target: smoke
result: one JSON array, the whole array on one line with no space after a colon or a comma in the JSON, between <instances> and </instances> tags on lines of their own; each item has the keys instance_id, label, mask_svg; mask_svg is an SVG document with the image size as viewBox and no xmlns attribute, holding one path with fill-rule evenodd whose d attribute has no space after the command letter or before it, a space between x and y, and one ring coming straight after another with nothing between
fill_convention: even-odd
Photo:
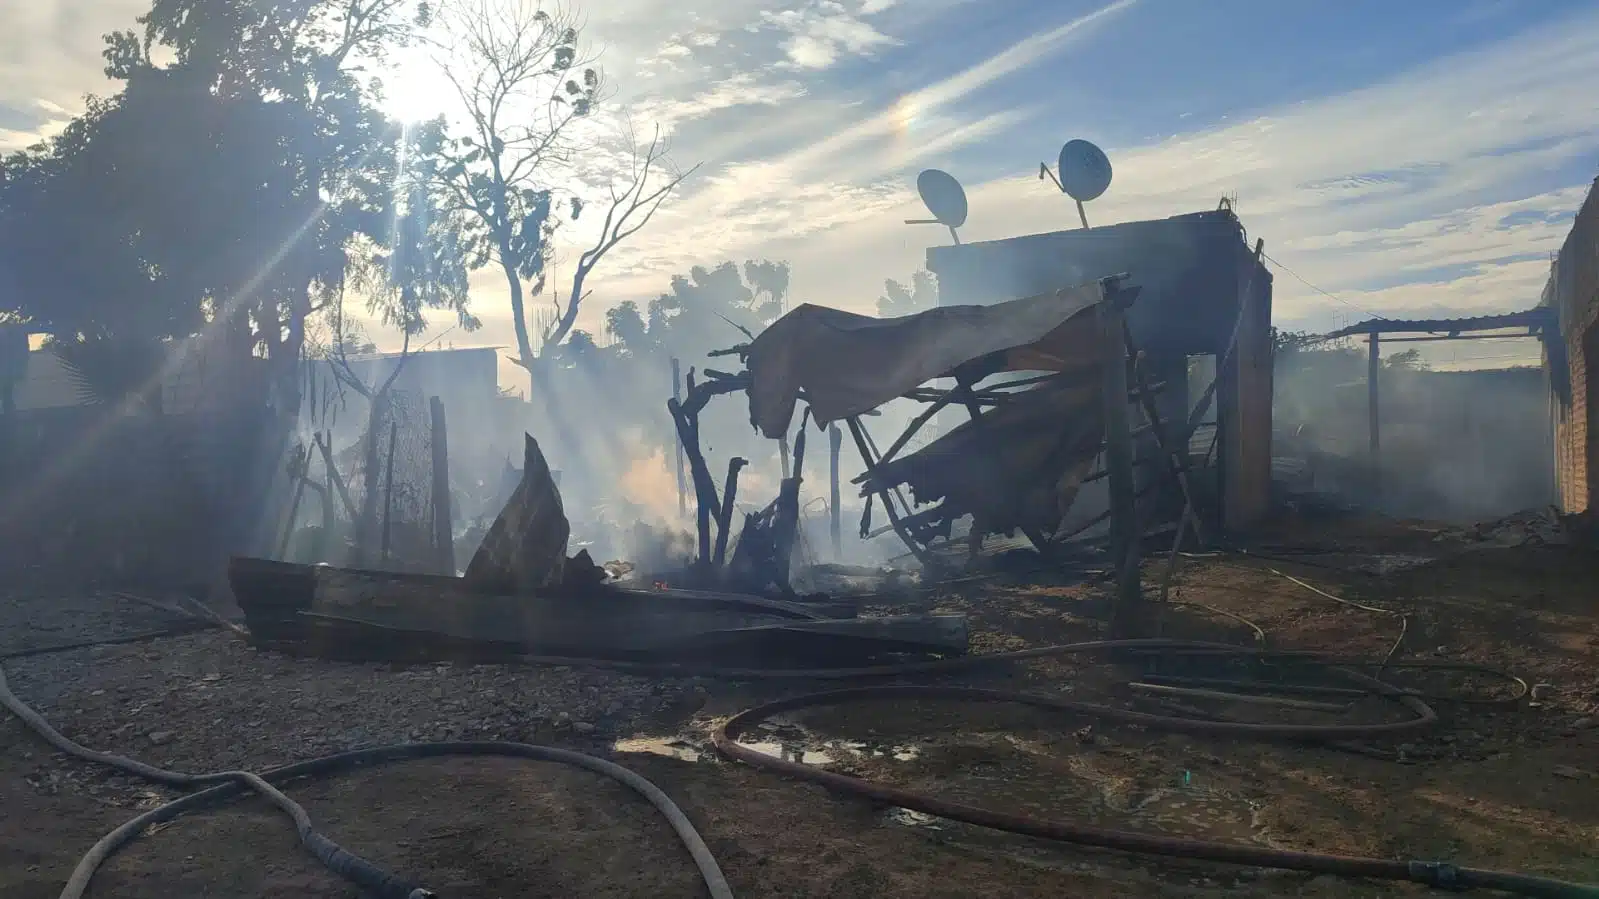
<instances>
[{"instance_id":1,"label":"smoke","mask_svg":"<svg viewBox=\"0 0 1599 899\"><path fill-rule=\"evenodd\" d=\"M619 478L620 495L653 518L675 521L679 519L679 499L677 479L665 450L658 447L647 451L640 447L641 454L633 458Z\"/></svg>"},{"instance_id":2,"label":"smoke","mask_svg":"<svg viewBox=\"0 0 1599 899\"><path fill-rule=\"evenodd\" d=\"M628 561L632 562L637 572L646 577L685 568L692 562L697 553L697 538L688 531L663 524L653 525L637 520L630 528L625 544Z\"/></svg>"},{"instance_id":3,"label":"smoke","mask_svg":"<svg viewBox=\"0 0 1599 899\"><path fill-rule=\"evenodd\" d=\"M1434 371L1408 369L1387 358L1378 379L1380 481L1373 493L1364 351L1329 350L1280 353L1276 364L1274 456L1300 459L1299 487L1336 495L1392 515L1463 523L1496 518L1552 502L1551 449L1547 388L1538 369Z\"/></svg>"}]
</instances>

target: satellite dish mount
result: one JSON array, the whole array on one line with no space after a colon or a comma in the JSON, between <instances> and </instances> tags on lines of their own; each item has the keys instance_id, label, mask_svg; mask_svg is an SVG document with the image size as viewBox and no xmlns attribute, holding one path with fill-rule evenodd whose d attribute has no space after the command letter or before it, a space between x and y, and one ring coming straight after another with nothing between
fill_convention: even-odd
<instances>
[{"instance_id":1,"label":"satellite dish mount","mask_svg":"<svg viewBox=\"0 0 1599 899\"><path fill-rule=\"evenodd\" d=\"M905 220L905 224L941 224L948 228L955 245L961 244L957 229L965 223L969 210L967 198L959 181L944 171L936 169L927 169L918 174L917 189L922 200L932 215L932 219Z\"/></svg>"},{"instance_id":2,"label":"satellite dish mount","mask_svg":"<svg viewBox=\"0 0 1599 899\"><path fill-rule=\"evenodd\" d=\"M1086 140L1074 139L1063 145L1058 156L1056 172L1051 172L1046 162L1040 164L1039 179L1049 178L1061 192L1071 197L1075 202L1082 226L1086 231L1089 227L1084 204L1101 196L1112 182L1112 168L1107 156L1098 146Z\"/></svg>"}]
</instances>

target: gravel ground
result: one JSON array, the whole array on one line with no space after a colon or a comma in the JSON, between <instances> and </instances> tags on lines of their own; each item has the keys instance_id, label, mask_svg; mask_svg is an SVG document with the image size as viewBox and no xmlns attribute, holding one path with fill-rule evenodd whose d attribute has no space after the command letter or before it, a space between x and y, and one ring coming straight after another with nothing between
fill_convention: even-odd
<instances>
[{"instance_id":1,"label":"gravel ground","mask_svg":"<svg viewBox=\"0 0 1599 899\"><path fill-rule=\"evenodd\" d=\"M114 598L110 594L93 592L53 593L14 591L0 597L0 658L16 654L48 649L57 646L131 637L194 625L192 618L170 614L132 601Z\"/></svg>"},{"instance_id":2,"label":"gravel ground","mask_svg":"<svg viewBox=\"0 0 1599 899\"><path fill-rule=\"evenodd\" d=\"M1599 679L1599 627L1590 587L1599 571L1589 559L1544 550L1490 555L1374 576L1300 566L1285 569L1349 598L1405 610L1411 619L1406 657L1465 659L1515 670L1539 687L1530 702L1484 707L1439 706L1444 722L1384 759L1292 745L1188 738L993 705L899 703L853 706L801 720L839 770L1000 809L1259 845L1396 858L1429 857L1599 881ZM706 754L702 734L720 715L811 687L635 677L594 670L495 666L398 666L336 663L253 650L228 633L207 633L12 659L4 663L12 688L73 740L178 770L259 769L358 747L416 740L505 738L609 754L653 780L689 812L743 897L795 899L1025 899L1029 897L1412 896L1413 888L1107 853L920 820ZM461 759L397 764L295 785L291 792L333 838L379 863L418 877L450 896L650 899L704 894L681 848L648 805L589 774L548 764ZM106 866L90 896L345 899L354 893L299 850L280 816L254 801L183 817L144 838ZM7 716L0 716L0 899L53 898L80 852L111 827L169 793L55 754ZM1252 568L1200 561L1184 571L1180 598L1251 619L1278 644L1381 656L1393 642L1394 616L1360 613ZM1095 623L1079 616L1094 588L978 585L938 603L972 614L975 647L985 651L1091 637ZM106 637L172 623L111 599L10 603L5 638L74 642L84 635L33 627L36 609L99 626ZM1115 702L1116 672L1092 659L1058 659L992 677L1013 686ZM1180 633L1250 641L1234 619L1203 620L1197 611Z\"/></svg>"},{"instance_id":3,"label":"gravel ground","mask_svg":"<svg viewBox=\"0 0 1599 899\"><path fill-rule=\"evenodd\" d=\"M400 668L384 664L348 664L259 652L230 634L209 632L138 645L106 646L13 660L6 666L13 689L24 701L49 711L53 724L79 743L136 757L164 767L193 772L239 768L258 769L352 749L411 741L488 740L603 745L620 733L631 733L663 709L691 710L704 700L705 688L689 680L655 680L584 669L446 665Z\"/></svg>"}]
</instances>

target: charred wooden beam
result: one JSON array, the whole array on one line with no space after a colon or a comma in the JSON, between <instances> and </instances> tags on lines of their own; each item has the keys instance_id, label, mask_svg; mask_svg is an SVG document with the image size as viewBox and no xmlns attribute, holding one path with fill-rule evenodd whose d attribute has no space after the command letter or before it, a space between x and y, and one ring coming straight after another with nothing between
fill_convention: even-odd
<instances>
[{"instance_id":1,"label":"charred wooden beam","mask_svg":"<svg viewBox=\"0 0 1599 899\"><path fill-rule=\"evenodd\" d=\"M676 483L679 517L686 515L686 490L683 449L681 439L674 442L674 452ZM681 403L681 375L680 362L678 358L672 356L670 363L672 382L672 398Z\"/></svg>"},{"instance_id":2,"label":"charred wooden beam","mask_svg":"<svg viewBox=\"0 0 1599 899\"><path fill-rule=\"evenodd\" d=\"M748 464L746 460L740 457L733 457L729 462L718 520L718 530L712 564L714 568L721 569L724 563L731 530L731 522L735 504L738 477L742 468Z\"/></svg>"},{"instance_id":3,"label":"charred wooden beam","mask_svg":"<svg viewBox=\"0 0 1599 899\"><path fill-rule=\"evenodd\" d=\"M904 526L898 513L889 497L889 488L884 488L877 492L882 496L885 511L896 533L909 549L925 567L931 570L937 568L937 561L915 539L909 530ZM869 473L877 464L863 428L857 418L853 417L845 420L865 466ZM863 517L863 531L868 527L868 520Z\"/></svg>"},{"instance_id":4,"label":"charred wooden beam","mask_svg":"<svg viewBox=\"0 0 1599 899\"><path fill-rule=\"evenodd\" d=\"M778 494L774 524L774 542L776 551L774 561L774 581L785 594L792 592L790 581L790 567L797 534L800 506L799 497L806 440L806 425L810 416L808 408L802 417L794 439L793 471L783 479Z\"/></svg>"},{"instance_id":5,"label":"charred wooden beam","mask_svg":"<svg viewBox=\"0 0 1599 899\"><path fill-rule=\"evenodd\" d=\"M842 434L836 423L828 426L829 448L830 493L829 498L830 532L833 555L836 561L842 559L842 536L840 466Z\"/></svg>"},{"instance_id":6,"label":"charred wooden beam","mask_svg":"<svg viewBox=\"0 0 1599 899\"><path fill-rule=\"evenodd\" d=\"M710 566L712 558L711 522L720 505L715 486L700 445L698 414L718 391L704 389L716 384L696 385L692 367L687 376L686 400L681 403L674 399L668 400L668 410L674 420L680 442L689 461L692 480L695 489L697 509L698 561L702 567Z\"/></svg>"},{"instance_id":7,"label":"charred wooden beam","mask_svg":"<svg viewBox=\"0 0 1599 899\"><path fill-rule=\"evenodd\" d=\"M1123 341L1124 307L1115 283L1105 282L1106 298L1096 308L1101 344L1108 352L1101 368L1106 441L1105 466L1108 472L1111 524L1111 557L1117 581L1115 606L1111 621L1111 636L1126 638L1142 636L1148 629L1141 588L1139 528L1133 465L1134 455L1128 411L1127 355Z\"/></svg>"},{"instance_id":8,"label":"charred wooden beam","mask_svg":"<svg viewBox=\"0 0 1599 899\"><path fill-rule=\"evenodd\" d=\"M339 472L332 456L330 436L319 433L314 435L314 439L321 453L329 478L339 497L350 520L354 522L358 520L358 512L355 504L342 477Z\"/></svg>"}]
</instances>

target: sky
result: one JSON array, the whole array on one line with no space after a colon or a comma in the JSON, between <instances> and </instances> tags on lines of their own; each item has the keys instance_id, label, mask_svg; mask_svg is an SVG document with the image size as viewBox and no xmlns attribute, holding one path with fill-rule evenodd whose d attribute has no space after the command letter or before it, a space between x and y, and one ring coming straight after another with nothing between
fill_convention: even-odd
<instances>
[{"instance_id":1,"label":"sky","mask_svg":"<svg viewBox=\"0 0 1599 899\"><path fill-rule=\"evenodd\" d=\"M919 169L943 168L964 183L972 209L961 238L973 241L1078 227L1072 203L1036 175L1066 139L1085 138L1105 148L1115 180L1086 210L1091 225L1157 218L1210 208L1229 195L1251 237L1263 238L1274 275L1274 319L1281 328L1323 331L1372 317L1464 316L1535 306L1551 263L1599 167L1599 4L1574 0L1117 0L610 0L583 8L587 38L614 90L611 108L645 136L657 123L670 134L676 164L701 166L650 226L596 269L580 326L598 331L604 308L623 300L648 301L691 266L764 258L791 263L793 300L870 312L888 277L906 281L948 233L903 221L926 216L913 189ZM25 144L81 107L81 95L109 87L99 72L100 33L130 24L145 0L0 0L0 148ZM511 344L504 288L486 271L473 284L482 331L439 336L455 346ZM1536 362L1530 340L1427 345L1436 364ZM419 62L403 60L390 83L395 112L424 117L444 101Z\"/></svg>"}]
</instances>

